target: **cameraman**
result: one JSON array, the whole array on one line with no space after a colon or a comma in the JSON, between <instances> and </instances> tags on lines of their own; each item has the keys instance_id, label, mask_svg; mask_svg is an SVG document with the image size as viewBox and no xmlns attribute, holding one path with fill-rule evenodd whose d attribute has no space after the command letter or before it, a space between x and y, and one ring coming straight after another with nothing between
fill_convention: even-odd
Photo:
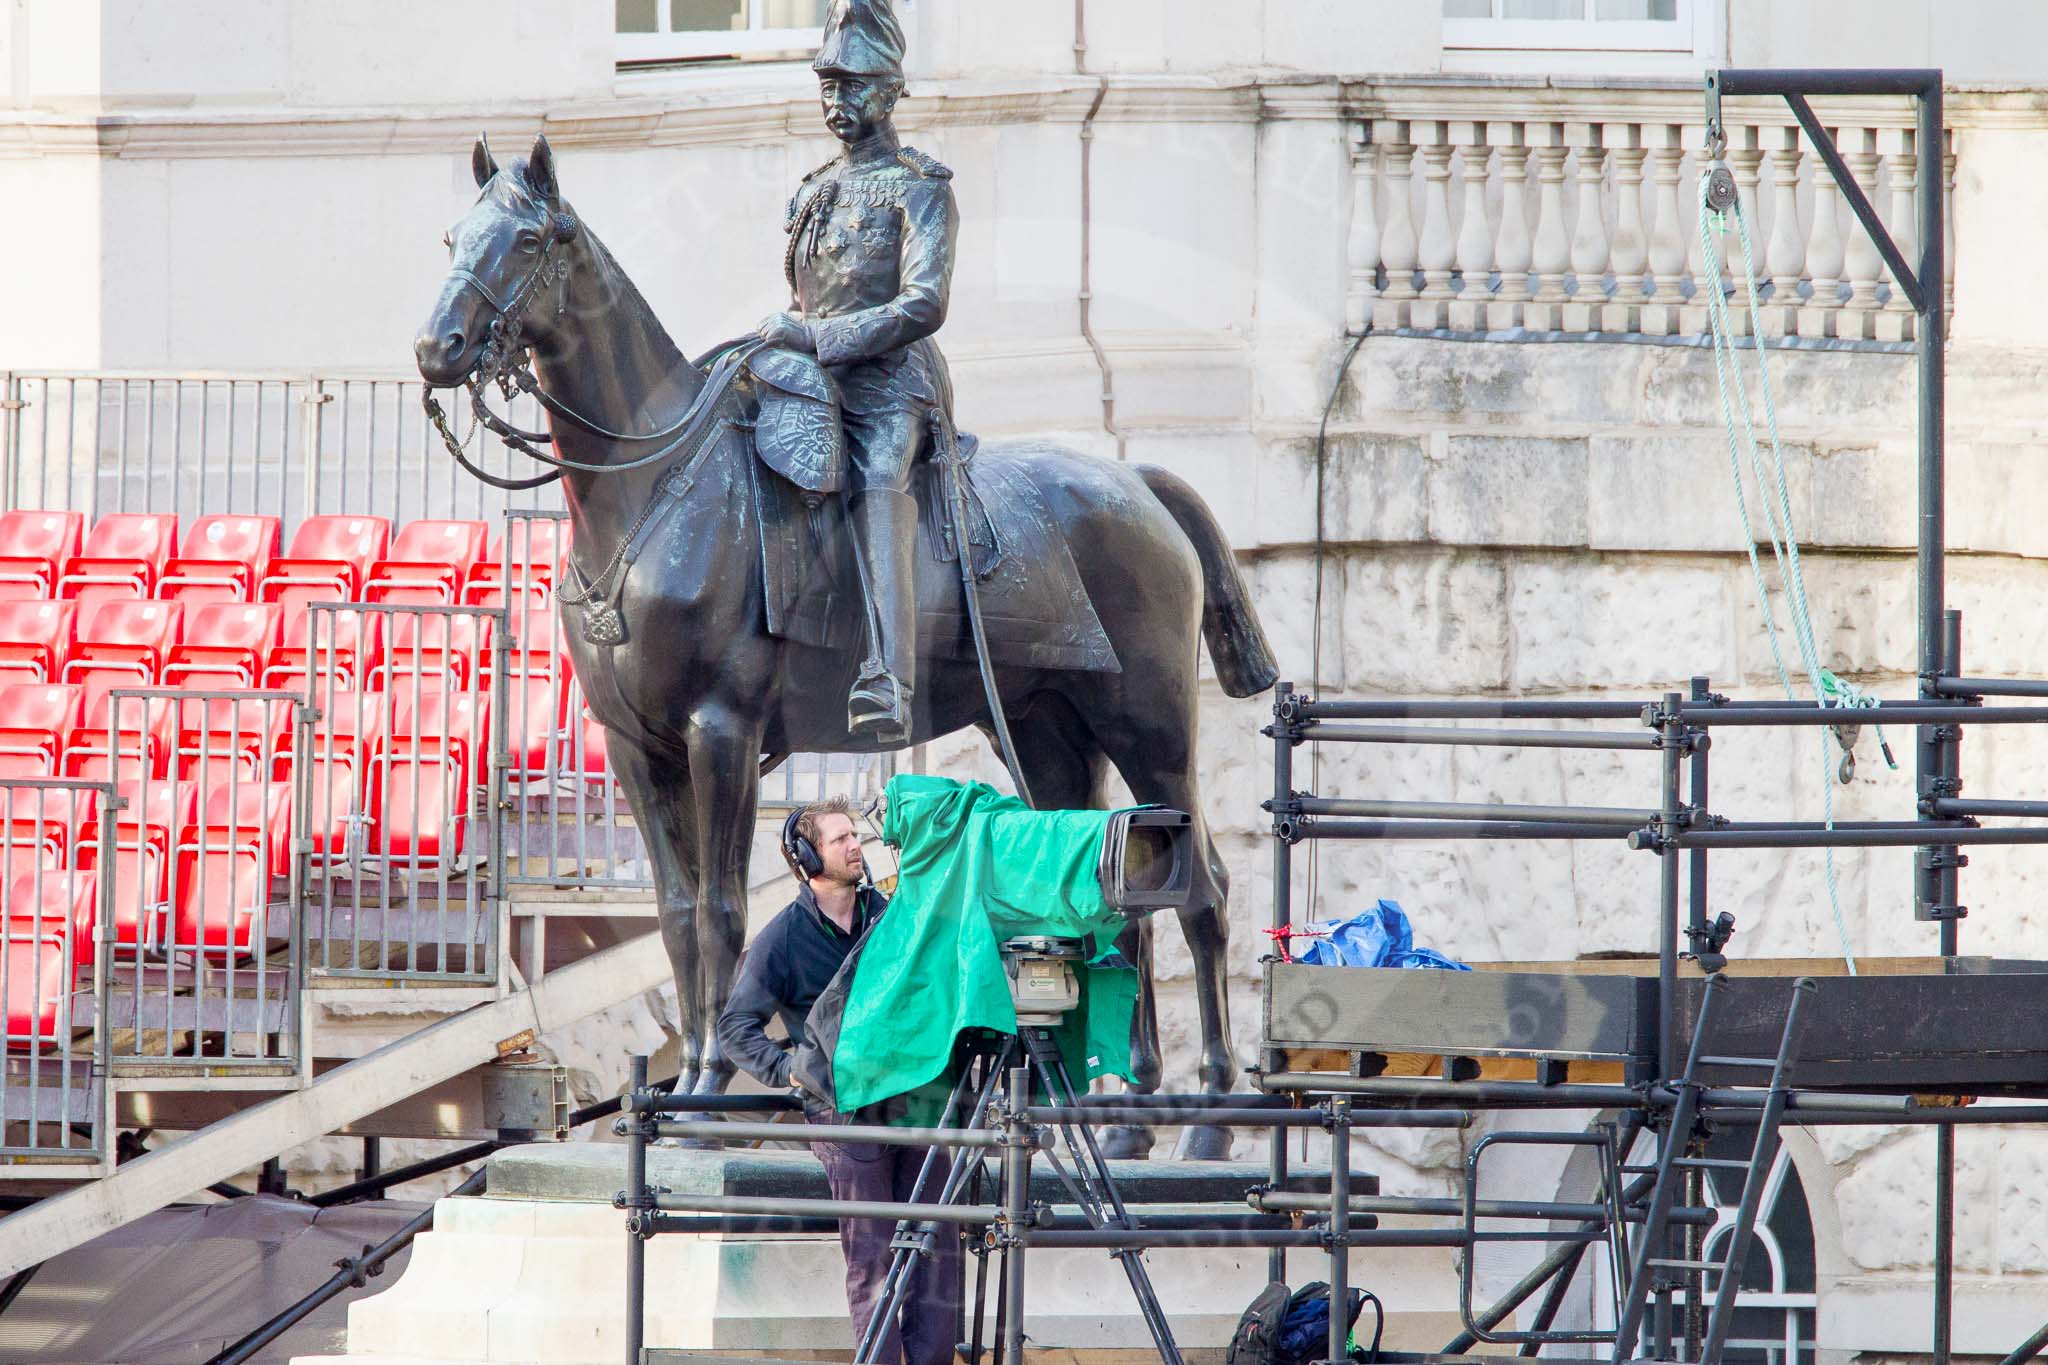
<instances>
[{"instance_id":1,"label":"cameraman","mask_svg":"<svg viewBox=\"0 0 2048 1365\"><path fill-rule=\"evenodd\" d=\"M781 1019L793 1048L803 1042L809 1011L887 902L865 879L864 858L847 799L834 798L807 806L797 815L782 851L803 888L761 931L747 951L716 1030L726 1056L756 1079L779 1090L791 1087L791 1054L765 1033L770 1016ZM891 1324L875 1359L885 1365L953 1365L960 1294L959 1247L951 1229L941 1226L935 1238L935 1255L918 1259L906 1292L900 1324ZM928 1149L878 1144L813 1142L834 1200L907 1202ZM878 1306L896 1225L880 1219L840 1220L850 1324L857 1344ZM942 1188L949 1165L942 1152L926 1186L926 1203ZM837 1113L817 1116L819 1122L849 1122Z\"/></svg>"}]
</instances>

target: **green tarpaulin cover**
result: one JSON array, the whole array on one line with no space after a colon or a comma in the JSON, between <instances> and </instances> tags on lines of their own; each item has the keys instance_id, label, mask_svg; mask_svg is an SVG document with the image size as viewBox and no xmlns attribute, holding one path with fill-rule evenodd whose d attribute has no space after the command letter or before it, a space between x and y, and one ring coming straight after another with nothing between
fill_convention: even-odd
<instances>
[{"instance_id":1,"label":"green tarpaulin cover","mask_svg":"<svg viewBox=\"0 0 2048 1365\"><path fill-rule=\"evenodd\" d=\"M1137 973L1111 950L1124 919L1106 905L1096 876L1108 811L1038 812L984 784L902 774L888 783L884 839L899 849L899 885L887 911L866 937L849 990L832 1071L839 1109L849 1113L878 1101L916 1093L903 1122L931 1123L946 1092L956 1039L968 1029L1016 1032L1017 1024L999 944L1018 936L1092 937L1098 951L1080 976L1081 1002L1056 1033L1077 1089L1099 1075L1128 1075Z\"/></svg>"}]
</instances>

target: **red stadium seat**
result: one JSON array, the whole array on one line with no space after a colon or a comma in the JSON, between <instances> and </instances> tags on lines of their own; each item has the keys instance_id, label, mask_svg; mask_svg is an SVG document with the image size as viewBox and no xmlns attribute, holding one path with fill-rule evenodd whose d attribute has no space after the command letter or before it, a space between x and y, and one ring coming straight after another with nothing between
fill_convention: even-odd
<instances>
[{"instance_id":1,"label":"red stadium seat","mask_svg":"<svg viewBox=\"0 0 2048 1365\"><path fill-rule=\"evenodd\" d=\"M532 605L549 606L559 566L567 552L570 536L569 521L559 518L513 518L508 529L496 538L488 558L476 564L463 588L462 601L466 605L505 606L508 593L519 593Z\"/></svg>"},{"instance_id":2,"label":"red stadium seat","mask_svg":"<svg viewBox=\"0 0 2048 1365\"><path fill-rule=\"evenodd\" d=\"M402 687L391 694L394 699L393 720L382 750L386 756L444 755L468 774L471 784L482 785L487 774L489 708L486 694L422 690L417 698Z\"/></svg>"},{"instance_id":3,"label":"red stadium seat","mask_svg":"<svg viewBox=\"0 0 2048 1365\"><path fill-rule=\"evenodd\" d=\"M255 597L257 586L268 573L281 545L281 518L274 516L209 515L195 519L186 535L180 554L166 564L157 595L163 598L187 601L249 601Z\"/></svg>"},{"instance_id":4,"label":"red stadium seat","mask_svg":"<svg viewBox=\"0 0 2048 1365\"><path fill-rule=\"evenodd\" d=\"M291 751L291 707L286 701L246 697L193 697L175 699L175 776L181 780L196 780L209 785L222 778L233 764L252 779L266 770L275 772Z\"/></svg>"},{"instance_id":5,"label":"red stadium seat","mask_svg":"<svg viewBox=\"0 0 2048 1365\"><path fill-rule=\"evenodd\" d=\"M68 560L78 554L85 520L80 512L20 510L0 514L0 598L46 598L54 596L59 572Z\"/></svg>"},{"instance_id":6,"label":"red stadium seat","mask_svg":"<svg viewBox=\"0 0 2048 1365\"><path fill-rule=\"evenodd\" d=\"M565 678L542 676L523 676L515 670L508 681L507 708L500 722L505 729L499 742L509 757L510 771L522 777L540 776L552 770L556 745L566 737L571 687Z\"/></svg>"},{"instance_id":7,"label":"red stadium seat","mask_svg":"<svg viewBox=\"0 0 2048 1365\"><path fill-rule=\"evenodd\" d=\"M0 786L0 839L10 844L26 842L46 849L56 861L66 861L81 831L97 826L97 803L93 792L74 788L28 786Z\"/></svg>"},{"instance_id":8,"label":"red stadium seat","mask_svg":"<svg viewBox=\"0 0 2048 1365\"><path fill-rule=\"evenodd\" d=\"M406 524L394 538L388 555L371 568L364 590L365 601L453 604L484 553L487 530L485 522L421 520Z\"/></svg>"},{"instance_id":9,"label":"red stadium seat","mask_svg":"<svg viewBox=\"0 0 2048 1365\"><path fill-rule=\"evenodd\" d=\"M0 777L48 777L56 774L58 757L66 737L78 724L81 688L60 684L0 684Z\"/></svg>"},{"instance_id":10,"label":"red stadium seat","mask_svg":"<svg viewBox=\"0 0 2048 1365\"><path fill-rule=\"evenodd\" d=\"M113 834L115 878L113 914L117 944L154 947L161 938L161 924L169 902L168 876L174 848L197 820L197 787L193 782L121 782L120 791L128 805L117 813ZM100 827L95 819L81 828L75 861L84 869L100 865Z\"/></svg>"},{"instance_id":11,"label":"red stadium seat","mask_svg":"<svg viewBox=\"0 0 2048 1365\"><path fill-rule=\"evenodd\" d=\"M107 600L83 605L75 654L62 670L63 681L79 681L85 673L114 673L130 678L126 686L148 686L155 682L181 631L184 608L180 603L149 600Z\"/></svg>"},{"instance_id":12,"label":"red stadium seat","mask_svg":"<svg viewBox=\"0 0 2048 1365\"><path fill-rule=\"evenodd\" d=\"M210 602L189 609L184 642L172 650L161 676L165 683L230 689L254 687L263 665L280 643L282 608L276 603Z\"/></svg>"},{"instance_id":13,"label":"red stadium seat","mask_svg":"<svg viewBox=\"0 0 2048 1365\"><path fill-rule=\"evenodd\" d=\"M513 614L508 624L510 638L507 643L507 661L511 677L568 677L571 672L568 659L560 644L558 620L553 608L527 608Z\"/></svg>"},{"instance_id":14,"label":"red stadium seat","mask_svg":"<svg viewBox=\"0 0 2048 1365\"><path fill-rule=\"evenodd\" d=\"M277 601L288 588L318 589L316 600L354 600L364 583L368 567L387 556L391 534L390 519L377 516L324 515L307 518L295 533L288 554L271 562L270 571L261 579L259 595L266 601Z\"/></svg>"},{"instance_id":15,"label":"red stadium seat","mask_svg":"<svg viewBox=\"0 0 2048 1365\"><path fill-rule=\"evenodd\" d=\"M94 957L93 928L98 888L94 874L55 872L21 874L8 882L3 928L4 972L0 972L10 1050L33 1049L40 1044L68 1045L69 998L77 969L90 966Z\"/></svg>"},{"instance_id":16,"label":"red stadium seat","mask_svg":"<svg viewBox=\"0 0 2048 1365\"><path fill-rule=\"evenodd\" d=\"M444 862L460 856L466 843L469 787L464 780L460 758L443 754L403 752L380 758L374 768L368 815L373 831L373 851L390 859L422 863Z\"/></svg>"},{"instance_id":17,"label":"red stadium seat","mask_svg":"<svg viewBox=\"0 0 2048 1365\"><path fill-rule=\"evenodd\" d=\"M386 687L395 692L409 690L416 675L430 687L451 686L460 689L480 684L489 667L491 618L468 615L400 612L393 616L390 637L382 665L372 670L368 676L371 687Z\"/></svg>"},{"instance_id":18,"label":"red stadium seat","mask_svg":"<svg viewBox=\"0 0 2048 1365\"><path fill-rule=\"evenodd\" d=\"M382 657L386 614L352 610L292 612L288 603L282 641L269 655L260 677L262 687L289 690L305 687L314 673L329 677L331 686L349 689L363 687L366 671L376 668ZM317 658L313 657L316 647L311 632L318 629Z\"/></svg>"},{"instance_id":19,"label":"red stadium seat","mask_svg":"<svg viewBox=\"0 0 2048 1365\"><path fill-rule=\"evenodd\" d=\"M107 694L119 686L132 685L133 680L105 674L90 676L82 687L81 718L64 739L61 768L63 776L85 780L106 781L116 777L115 752L119 757L118 775L124 780L144 774L161 779L166 775L174 746L173 707L169 698L121 698L118 703Z\"/></svg>"},{"instance_id":20,"label":"red stadium seat","mask_svg":"<svg viewBox=\"0 0 2048 1365\"><path fill-rule=\"evenodd\" d=\"M59 597L86 600L97 598L146 598L152 596L167 563L176 553L178 523L175 515L152 513L117 513L102 517L89 532L79 553L66 562L58 590Z\"/></svg>"},{"instance_id":21,"label":"red stadium seat","mask_svg":"<svg viewBox=\"0 0 2048 1365\"><path fill-rule=\"evenodd\" d=\"M268 903L270 878L258 850L249 844L237 848L209 842L187 844L177 850L175 888L167 947L173 950L226 950L235 954L254 951L257 926L262 922Z\"/></svg>"},{"instance_id":22,"label":"red stadium seat","mask_svg":"<svg viewBox=\"0 0 2048 1365\"><path fill-rule=\"evenodd\" d=\"M197 824L183 835L183 843L231 846L252 845L263 854L272 876L284 876L289 872L291 854L290 837L294 788L289 781L268 782L247 777L215 779L204 795Z\"/></svg>"},{"instance_id":23,"label":"red stadium seat","mask_svg":"<svg viewBox=\"0 0 2048 1365\"><path fill-rule=\"evenodd\" d=\"M0 599L0 681L54 682L76 647L78 607L76 603L47 600Z\"/></svg>"}]
</instances>

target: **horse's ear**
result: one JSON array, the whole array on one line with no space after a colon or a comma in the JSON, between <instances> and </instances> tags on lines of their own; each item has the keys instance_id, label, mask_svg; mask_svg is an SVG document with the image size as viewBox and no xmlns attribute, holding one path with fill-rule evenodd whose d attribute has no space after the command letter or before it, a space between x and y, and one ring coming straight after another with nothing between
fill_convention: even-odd
<instances>
[{"instance_id":1,"label":"horse's ear","mask_svg":"<svg viewBox=\"0 0 2048 1365\"><path fill-rule=\"evenodd\" d=\"M528 179L530 187L536 195L547 201L553 201L559 197L559 189L550 147L544 134L536 138L528 163Z\"/></svg>"},{"instance_id":2,"label":"horse's ear","mask_svg":"<svg viewBox=\"0 0 2048 1365\"><path fill-rule=\"evenodd\" d=\"M485 186L498 171L498 167L491 153L485 136L480 135L472 150L472 169L474 177L479 188Z\"/></svg>"}]
</instances>

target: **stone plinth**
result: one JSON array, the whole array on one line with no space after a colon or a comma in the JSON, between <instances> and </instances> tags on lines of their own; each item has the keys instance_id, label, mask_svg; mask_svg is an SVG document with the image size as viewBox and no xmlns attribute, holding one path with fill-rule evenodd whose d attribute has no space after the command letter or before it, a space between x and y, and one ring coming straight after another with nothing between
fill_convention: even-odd
<instances>
[{"instance_id":1,"label":"stone plinth","mask_svg":"<svg viewBox=\"0 0 2048 1365\"><path fill-rule=\"evenodd\" d=\"M493 1159L485 1195L440 1200L433 1229L416 1240L406 1271L390 1289L350 1306L348 1356L302 1359L297 1365L447 1365L451 1362L615 1362L624 1356L626 1239L611 1197L625 1185L625 1147L615 1144L513 1147ZM831 1235L661 1235L647 1244L647 1346L771 1353L850 1349L839 1244ZM1027 1331L1039 1346L1086 1350L1145 1348L1150 1342L1125 1279L1105 1251L1038 1250L1028 1256ZM1239 1248L1152 1251L1146 1263L1179 1343L1190 1348L1220 1347L1267 1276L1266 1252ZM1354 1281L1373 1286L1391 1307L1387 1344L1434 1348L1456 1330L1453 1261L1446 1250L1353 1253ZM675 1191L820 1198L825 1192L821 1170L804 1151L696 1152L650 1151L649 1180ZM1118 1185L1128 1200L1168 1206L1225 1203L1241 1210L1244 1190L1266 1178L1263 1163L1117 1162ZM1304 1282L1325 1275L1321 1255L1295 1252L1290 1278ZM1034 1172L1034 1196L1059 1200L1058 1181L1049 1168ZM1377 1182L1360 1172L1353 1181L1367 1190Z\"/></svg>"}]
</instances>

